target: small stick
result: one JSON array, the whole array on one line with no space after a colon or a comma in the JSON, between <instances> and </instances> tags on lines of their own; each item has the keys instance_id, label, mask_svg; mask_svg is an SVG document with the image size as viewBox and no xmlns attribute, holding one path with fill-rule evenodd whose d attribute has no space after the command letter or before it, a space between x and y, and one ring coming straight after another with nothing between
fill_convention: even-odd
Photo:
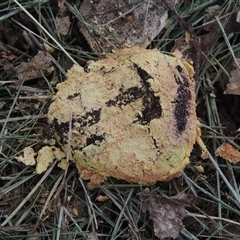
<instances>
[{"instance_id":1,"label":"small stick","mask_svg":"<svg viewBox=\"0 0 240 240\"><path fill-rule=\"evenodd\" d=\"M162 1L170 11L174 13L175 16L184 27L190 35L193 40L193 45L196 51L196 59L194 63L195 73L195 79L197 82L199 77L200 61L200 56L201 50L199 42L199 39L196 34L193 28L192 24L186 22L174 8L169 4L168 0L162 0Z\"/></svg>"}]
</instances>

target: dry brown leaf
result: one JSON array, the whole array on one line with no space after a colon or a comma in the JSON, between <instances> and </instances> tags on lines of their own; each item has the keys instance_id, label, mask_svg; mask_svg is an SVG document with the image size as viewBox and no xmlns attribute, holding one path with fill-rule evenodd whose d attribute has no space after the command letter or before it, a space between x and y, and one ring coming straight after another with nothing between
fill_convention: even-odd
<instances>
[{"instance_id":1,"label":"dry brown leaf","mask_svg":"<svg viewBox=\"0 0 240 240\"><path fill-rule=\"evenodd\" d=\"M240 95L240 69L237 68L231 71L231 77L229 79L229 84L228 82L227 87L225 91L224 90L224 94L227 94Z\"/></svg>"},{"instance_id":2,"label":"dry brown leaf","mask_svg":"<svg viewBox=\"0 0 240 240\"><path fill-rule=\"evenodd\" d=\"M56 17L56 23L58 28L58 32L63 35L65 35L63 36L67 35L68 32L71 24L69 17L70 16L66 16L64 17Z\"/></svg>"},{"instance_id":3,"label":"dry brown leaf","mask_svg":"<svg viewBox=\"0 0 240 240\"><path fill-rule=\"evenodd\" d=\"M185 37L182 37L175 40L175 43L172 49L172 51L175 51L177 49L181 52L184 57L194 62L196 61L196 50L192 40L191 42L187 34ZM214 31L214 30L210 32L199 37L198 37L200 45L200 48L202 52L207 53L212 44L212 42L216 39L217 31ZM202 54L200 60L201 62L205 60Z\"/></svg>"},{"instance_id":4,"label":"dry brown leaf","mask_svg":"<svg viewBox=\"0 0 240 240\"><path fill-rule=\"evenodd\" d=\"M54 68L52 65L51 60L49 56L45 55L45 53L41 51L39 51L31 60L30 62L24 62L14 68L14 69L16 72L19 80L24 81L33 79L40 78L44 75L46 76L53 72Z\"/></svg>"},{"instance_id":5,"label":"dry brown leaf","mask_svg":"<svg viewBox=\"0 0 240 240\"><path fill-rule=\"evenodd\" d=\"M140 44L145 47L152 41L165 26L168 16L167 9L161 0L145 1L140 2L136 1L129 3L123 0L116 1L108 0L102 0L94 1L84 0L80 7L80 12L84 20L85 21L79 21L79 26L82 33L88 42L94 52L110 52L115 49L119 49L124 47L128 47ZM168 0L169 4L173 5L173 4L178 1Z\"/></svg>"},{"instance_id":6,"label":"dry brown leaf","mask_svg":"<svg viewBox=\"0 0 240 240\"><path fill-rule=\"evenodd\" d=\"M204 16L206 16L204 20L204 30L211 32L211 31L215 31L220 28L215 18L217 17L225 20L226 17L228 18L228 20L224 26L224 30L226 33L230 33L237 32L239 31L238 12L234 12L229 16L229 13L227 14L228 16L224 16L226 13L219 5L215 5L209 7L205 10L207 14Z\"/></svg>"},{"instance_id":7,"label":"dry brown leaf","mask_svg":"<svg viewBox=\"0 0 240 240\"><path fill-rule=\"evenodd\" d=\"M177 195L172 197L162 196L157 193L156 190L150 192L148 188L143 191L144 192L139 193L140 198L143 203L142 208L142 212L145 213L148 211L150 215L150 219L154 220L153 221L154 227L154 232L157 237L161 239L168 237L177 238L179 234L183 227L182 219L187 216L187 213L184 206L188 205L185 195Z\"/></svg>"},{"instance_id":8,"label":"dry brown leaf","mask_svg":"<svg viewBox=\"0 0 240 240\"><path fill-rule=\"evenodd\" d=\"M228 143L224 142L226 143L224 143L217 148L215 152L216 156L219 156L230 162L235 164L239 162L240 160L240 152L238 150Z\"/></svg>"}]
</instances>

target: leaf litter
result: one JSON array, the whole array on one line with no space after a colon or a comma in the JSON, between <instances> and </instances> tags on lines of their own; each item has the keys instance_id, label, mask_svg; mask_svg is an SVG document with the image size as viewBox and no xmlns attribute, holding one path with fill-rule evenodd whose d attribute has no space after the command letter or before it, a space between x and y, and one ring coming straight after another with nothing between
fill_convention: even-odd
<instances>
[{"instance_id":1,"label":"leaf litter","mask_svg":"<svg viewBox=\"0 0 240 240\"><path fill-rule=\"evenodd\" d=\"M143 191L140 195L143 202L143 206L142 210L144 213L149 212L150 217L154 223L154 229L156 234L159 238L163 238L167 236L177 237L179 233L183 227L182 220L186 215L185 207L188 204L182 204L177 201L174 196L171 198L159 195L155 191L151 192L149 191ZM230 72L231 76L229 80L230 82L227 87L225 94L230 94L239 95L239 86L237 81L239 73L237 68ZM206 54L209 49L209 43L213 41L216 36L210 32L202 36L204 42L204 37L207 43L203 43L202 48ZM1 65L4 65L7 71L11 66L11 61L16 59L15 55L9 52L7 58L1 58ZM28 68L26 64L25 70L27 73L25 79L29 79L29 80L41 77L40 75L28 73ZM169 226L166 226L166 230L159 228L161 222L164 227L165 219ZM20 69L19 71L20 72L16 71L19 76L19 79L24 79L23 74ZM176 228L172 235L168 235L170 230L175 224ZM170 219L166 216L166 212L169 208L171 212ZM224 156L217 152L215 154L227 159L224 154ZM171 217L171 215L176 217L175 223ZM66 34L66 27L64 32L62 34ZM226 152L225 144L224 146L224 152ZM158 208L162 210L159 214ZM57 23L61 25L63 23L59 22ZM40 72L41 68L36 71ZM182 46L179 43L178 47ZM48 69L46 74L48 75ZM63 3L66 1L62 1ZM225 29L228 30L228 28ZM13 58L10 57L13 56ZM14 69L17 70L17 68Z\"/></svg>"},{"instance_id":2,"label":"leaf litter","mask_svg":"<svg viewBox=\"0 0 240 240\"><path fill-rule=\"evenodd\" d=\"M40 78L45 75L46 76L50 75L54 70L54 68L52 65L51 59L42 51L40 51L28 62L24 62L14 68L17 74L17 76L20 81L24 81Z\"/></svg>"},{"instance_id":3,"label":"leaf litter","mask_svg":"<svg viewBox=\"0 0 240 240\"><path fill-rule=\"evenodd\" d=\"M142 212L144 213L149 212L149 218L152 219L154 226L154 233L159 239L163 239L167 237L177 238L184 226L182 222L183 218L187 217L187 212L185 207L189 205L186 194L179 194L175 196L171 197L163 196L159 194L156 189L150 192L151 191L147 188L140 193L139 192L139 197L142 202Z\"/></svg>"}]
</instances>

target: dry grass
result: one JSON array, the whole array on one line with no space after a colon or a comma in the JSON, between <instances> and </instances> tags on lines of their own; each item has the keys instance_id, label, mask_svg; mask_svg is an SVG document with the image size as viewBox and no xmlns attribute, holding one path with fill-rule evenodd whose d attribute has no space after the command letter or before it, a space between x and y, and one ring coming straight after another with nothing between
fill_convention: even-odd
<instances>
[{"instance_id":1,"label":"dry grass","mask_svg":"<svg viewBox=\"0 0 240 240\"><path fill-rule=\"evenodd\" d=\"M54 87L50 82L57 77L62 82L65 78L64 73L75 61L82 65L86 60L98 58L88 48L83 38L79 33L76 25L77 19L81 17L78 11L79 3L65 4L72 17L72 25L68 35L63 37L57 33L55 22L48 19L53 19L58 10L57 4L46 0L36 1L12 1L1 1L0 6L0 51L14 54L18 57L10 63L14 66L33 57L35 53L31 50L27 51L13 36L14 31L16 38L21 37L22 31L22 26L14 21L22 24L33 32L39 43L44 41L55 48L54 57L63 69L57 68L52 75L37 82L31 80L23 85L47 91L45 100L35 99L21 93L19 86L12 88L8 85L1 85L0 90L1 103L5 105L1 108L0 117L1 132L0 139L0 208L1 214L0 239L98 239L155 239L152 222L141 211L141 203L136 194L146 187L110 179L101 186L92 190L87 189L85 183L79 180L79 176L74 166L70 165L66 172L56 167L56 161L42 176L34 173L34 167L26 166L16 161L15 157L19 155L25 146L31 146L37 151L42 145L42 130L46 125L46 120L44 116L50 103L50 93L55 92ZM184 221L185 226L181 233L179 239L240 239L240 201L239 186L240 168L239 164L233 165L220 158L215 157L214 153L217 147L225 141L232 143L239 149L239 135L231 132L235 123L239 123L239 116L236 112L239 107L239 98L235 96L226 96L222 94L233 62L240 51L239 29L231 28L228 23L231 19L229 13L236 11L237 7L236 1L212 1L190 1L176 9L186 21L192 24L197 35L203 36L207 33L204 27L214 21L217 34L209 45L200 67L199 80L197 84L197 111L202 131L202 137L211 154L209 160L204 160L200 157L201 153L199 147L195 145L191 158L191 163L186 169L182 176L168 183L159 183L155 186L149 186L151 190L159 186L159 191L170 197L184 190L191 204L188 209L188 216ZM164 51L170 51L176 39L185 36L186 31L172 13L169 25L152 44L151 47L157 47ZM218 3L222 14L203 23L206 13L205 9ZM4 55L0 59L1 67L0 71L1 81L12 81L12 75L4 66ZM195 165L203 166L205 171L201 174L196 171ZM97 200L101 194L109 199L103 202ZM28 18L30 14L34 19Z\"/></svg>"}]
</instances>

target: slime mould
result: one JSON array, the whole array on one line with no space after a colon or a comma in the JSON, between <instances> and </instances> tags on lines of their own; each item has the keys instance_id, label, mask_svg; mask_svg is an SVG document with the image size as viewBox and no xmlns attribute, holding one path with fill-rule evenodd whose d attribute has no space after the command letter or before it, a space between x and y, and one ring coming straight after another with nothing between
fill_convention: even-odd
<instances>
[{"instance_id":1,"label":"slime mould","mask_svg":"<svg viewBox=\"0 0 240 240\"><path fill-rule=\"evenodd\" d=\"M178 58L163 54L156 49L148 50L137 47L118 50L113 54L109 54L101 60L88 62L88 66L84 68L75 65L69 70L67 80L57 86L58 92L54 97L48 113L48 121L54 132L54 136L64 151L70 155L70 159L74 161L83 179L88 179L93 186L100 183L110 176L132 182L143 184L153 184L158 181L167 181L179 175L189 161L189 156L197 137L197 124L195 98L195 82L193 78L194 72L192 66Z\"/></svg>"}]
</instances>

